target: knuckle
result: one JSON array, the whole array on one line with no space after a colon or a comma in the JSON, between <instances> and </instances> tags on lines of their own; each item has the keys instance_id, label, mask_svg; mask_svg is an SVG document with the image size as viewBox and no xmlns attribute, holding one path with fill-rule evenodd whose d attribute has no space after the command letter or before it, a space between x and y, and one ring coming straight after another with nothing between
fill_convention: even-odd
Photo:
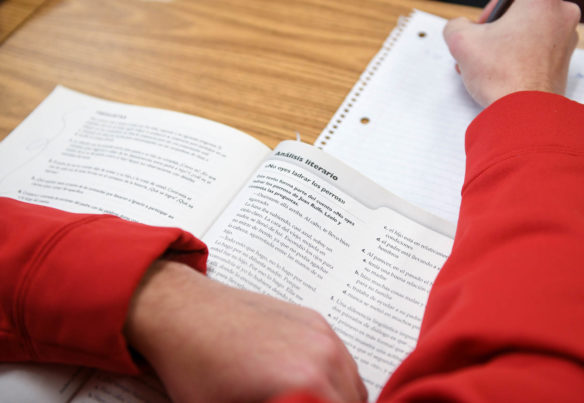
<instances>
[{"instance_id":1,"label":"knuckle","mask_svg":"<svg viewBox=\"0 0 584 403\"><path fill-rule=\"evenodd\" d=\"M577 47L579 41L579 37L578 32L574 32L574 33L572 36L570 46L572 49Z\"/></svg>"},{"instance_id":2,"label":"knuckle","mask_svg":"<svg viewBox=\"0 0 584 403\"><path fill-rule=\"evenodd\" d=\"M319 345L319 357L321 364L325 371L336 370L341 367L346 365L345 360L346 355L342 343L335 334L331 330L331 334L322 338Z\"/></svg>"},{"instance_id":3,"label":"knuckle","mask_svg":"<svg viewBox=\"0 0 584 403\"><path fill-rule=\"evenodd\" d=\"M302 370L297 373L296 381L294 386L300 389L304 389L316 392L321 392L329 387L329 379L328 374L324 371L319 366L315 365L305 365Z\"/></svg>"},{"instance_id":4,"label":"knuckle","mask_svg":"<svg viewBox=\"0 0 584 403\"><path fill-rule=\"evenodd\" d=\"M331 329L330 326L326 320L321 314L316 311L312 310L307 310L307 316L313 329L323 333L327 333Z\"/></svg>"},{"instance_id":5,"label":"knuckle","mask_svg":"<svg viewBox=\"0 0 584 403\"><path fill-rule=\"evenodd\" d=\"M334 359L337 355L339 349L337 340L329 334L325 334L320 343L319 348L321 352L323 357L328 361L332 358Z\"/></svg>"},{"instance_id":6,"label":"knuckle","mask_svg":"<svg viewBox=\"0 0 584 403\"><path fill-rule=\"evenodd\" d=\"M566 21L569 25L575 27L581 19L581 9L576 3L564 1L562 5Z\"/></svg>"},{"instance_id":7,"label":"knuckle","mask_svg":"<svg viewBox=\"0 0 584 403\"><path fill-rule=\"evenodd\" d=\"M458 58L461 53L465 52L467 46L466 44L467 40L467 36L464 31L459 30L455 30L445 34L445 40L448 47L450 51L455 58Z\"/></svg>"},{"instance_id":8,"label":"knuckle","mask_svg":"<svg viewBox=\"0 0 584 403\"><path fill-rule=\"evenodd\" d=\"M449 36L454 34L459 33L465 29L469 23L468 19L464 17L460 17L449 20L444 27L443 32L444 36Z\"/></svg>"}]
</instances>

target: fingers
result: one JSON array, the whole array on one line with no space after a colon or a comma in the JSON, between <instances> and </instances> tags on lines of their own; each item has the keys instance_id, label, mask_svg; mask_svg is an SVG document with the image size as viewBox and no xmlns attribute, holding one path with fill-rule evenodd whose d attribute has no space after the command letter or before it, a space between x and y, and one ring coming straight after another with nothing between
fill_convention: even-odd
<instances>
[{"instance_id":1,"label":"fingers","mask_svg":"<svg viewBox=\"0 0 584 403\"><path fill-rule=\"evenodd\" d=\"M443 31L443 35L446 42L453 57L457 60L459 56L461 47L461 41L463 41L465 36L465 32L474 24L465 18L459 18L448 21ZM459 65L457 62L454 67L457 73L461 75L461 70Z\"/></svg>"},{"instance_id":2,"label":"fingers","mask_svg":"<svg viewBox=\"0 0 584 403\"><path fill-rule=\"evenodd\" d=\"M331 329L341 348L341 358L344 365L341 366L345 381L345 387L347 390L348 394L351 398L350 402L366 402L368 397L368 392L363 381L359 375L357 363L343 342L333 330Z\"/></svg>"},{"instance_id":3,"label":"fingers","mask_svg":"<svg viewBox=\"0 0 584 403\"><path fill-rule=\"evenodd\" d=\"M575 29L580 21L581 17L581 10L579 6L575 3L570 2L566 1L562 1L561 4L562 9L566 22L571 29Z\"/></svg>"},{"instance_id":4,"label":"fingers","mask_svg":"<svg viewBox=\"0 0 584 403\"><path fill-rule=\"evenodd\" d=\"M579 39L577 29L578 24L581 18L581 12L580 7L576 4L571 2L565 1L561 1L560 4L562 15L566 29L572 32L570 39L567 45L570 51L569 57L576 47L577 47Z\"/></svg>"},{"instance_id":5,"label":"fingers","mask_svg":"<svg viewBox=\"0 0 584 403\"><path fill-rule=\"evenodd\" d=\"M328 376L328 381L333 390L328 391L333 394L328 396L330 400L336 402L347 402L354 403L367 401L368 392L359 374L357 364L343 342L334 331L327 322L327 328L326 335L330 338L327 344L330 351L326 351L327 347L322 349L327 358Z\"/></svg>"},{"instance_id":6,"label":"fingers","mask_svg":"<svg viewBox=\"0 0 584 403\"><path fill-rule=\"evenodd\" d=\"M446 25L443 31L443 35L450 52L459 64L461 61L461 57L464 53L466 47L465 42L469 42L470 31L473 26L476 25L465 18L457 18L449 21ZM459 73L461 68L456 68Z\"/></svg>"},{"instance_id":7,"label":"fingers","mask_svg":"<svg viewBox=\"0 0 584 403\"><path fill-rule=\"evenodd\" d=\"M579 40L579 36L577 31L575 30L573 35L572 36L572 41L570 46L574 51L578 45Z\"/></svg>"},{"instance_id":8,"label":"fingers","mask_svg":"<svg viewBox=\"0 0 584 403\"><path fill-rule=\"evenodd\" d=\"M367 390L358 372L357 364L349 352L343 344L341 344L342 348L342 357L343 363L339 367L339 375L342 380L341 382L337 382L349 402L366 402L368 394ZM339 342L342 343L342 342L339 338Z\"/></svg>"},{"instance_id":9,"label":"fingers","mask_svg":"<svg viewBox=\"0 0 584 403\"><path fill-rule=\"evenodd\" d=\"M349 372L352 377L353 383L353 388L356 392L355 401L358 402L366 402L368 398L368 392L366 387L358 371L357 365L355 361L349 352L343 344L344 349L347 357L349 361Z\"/></svg>"},{"instance_id":10,"label":"fingers","mask_svg":"<svg viewBox=\"0 0 584 403\"><path fill-rule=\"evenodd\" d=\"M474 24L467 19L463 17L459 17L448 21L443 30L443 36L448 42L448 38L457 33L464 31Z\"/></svg>"},{"instance_id":11,"label":"fingers","mask_svg":"<svg viewBox=\"0 0 584 403\"><path fill-rule=\"evenodd\" d=\"M367 402L368 400L368 391L363 381L360 376L356 376L355 379L357 390L357 402Z\"/></svg>"},{"instance_id":12,"label":"fingers","mask_svg":"<svg viewBox=\"0 0 584 403\"><path fill-rule=\"evenodd\" d=\"M304 390L329 402L334 403L352 403L367 402L367 392L358 372L352 357L343 351L340 344L329 339L324 343L318 343L318 353L313 356L313 362L314 366L309 365L305 366L302 373L297 373L298 376L292 384L285 385L281 392L285 392L293 390Z\"/></svg>"},{"instance_id":13,"label":"fingers","mask_svg":"<svg viewBox=\"0 0 584 403\"><path fill-rule=\"evenodd\" d=\"M486 22L487 19L495 7L497 3L500 0L490 0L483 10L480 16L479 15L478 23L482 23Z\"/></svg>"},{"instance_id":14,"label":"fingers","mask_svg":"<svg viewBox=\"0 0 584 403\"><path fill-rule=\"evenodd\" d=\"M366 388L356 369L356 365L349 365L347 360L345 362L335 367L329 375L329 383L327 389L327 398L333 402L352 403L367 402L368 393Z\"/></svg>"}]
</instances>

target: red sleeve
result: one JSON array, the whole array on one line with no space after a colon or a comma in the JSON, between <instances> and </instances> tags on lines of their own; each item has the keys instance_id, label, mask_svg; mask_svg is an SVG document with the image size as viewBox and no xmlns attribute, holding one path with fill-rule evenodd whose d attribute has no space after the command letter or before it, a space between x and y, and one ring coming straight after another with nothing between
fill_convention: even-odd
<instances>
[{"instance_id":1,"label":"red sleeve","mask_svg":"<svg viewBox=\"0 0 584 403\"><path fill-rule=\"evenodd\" d=\"M184 231L174 228L158 228L130 222L112 216L74 214L0 197L0 361L28 361L79 364L135 374L137 369L128 350L122 331L128 306L133 292L145 271L153 261L168 252L200 271L205 271L207 249L203 243Z\"/></svg>"},{"instance_id":2,"label":"red sleeve","mask_svg":"<svg viewBox=\"0 0 584 403\"><path fill-rule=\"evenodd\" d=\"M584 395L584 209L584 106L559 96L525 91L511 95L495 103L474 120L467 132L467 167L459 221L452 254L441 271L431 292L417 348L393 375L379 400L423 401L427 399L457 401L580 401Z\"/></svg>"},{"instance_id":3,"label":"red sleeve","mask_svg":"<svg viewBox=\"0 0 584 403\"><path fill-rule=\"evenodd\" d=\"M510 95L493 104L474 120L466 134L467 167L458 227L451 255L442 269L431 291L417 347L391 377L379 398L379 402L407 401L570 402L582 401L584 391L584 106L559 96L534 92L523 92ZM298 393L277 399L273 403L295 403L320 401Z\"/></svg>"}]
</instances>

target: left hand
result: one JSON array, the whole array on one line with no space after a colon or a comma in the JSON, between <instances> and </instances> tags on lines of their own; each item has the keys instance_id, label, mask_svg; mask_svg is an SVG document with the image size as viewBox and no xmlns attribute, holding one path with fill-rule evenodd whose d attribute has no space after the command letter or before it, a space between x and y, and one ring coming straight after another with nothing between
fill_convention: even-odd
<instances>
[{"instance_id":1,"label":"left hand","mask_svg":"<svg viewBox=\"0 0 584 403\"><path fill-rule=\"evenodd\" d=\"M357 370L357 366L344 345L322 316L315 311L259 294L229 287L207 278L186 265L165 261L157 261L149 270L142 284L136 292L127 319L125 332L129 341L152 365L164 383L174 402L259 402L296 390L303 390L334 402L366 402L367 392Z\"/></svg>"}]
</instances>

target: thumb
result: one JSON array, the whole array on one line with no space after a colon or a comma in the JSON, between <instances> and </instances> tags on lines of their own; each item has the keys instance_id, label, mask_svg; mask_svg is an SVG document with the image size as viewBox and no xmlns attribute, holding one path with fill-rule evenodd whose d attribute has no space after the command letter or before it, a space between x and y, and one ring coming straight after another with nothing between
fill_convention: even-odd
<instances>
[{"instance_id":1,"label":"thumb","mask_svg":"<svg viewBox=\"0 0 584 403\"><path fill-rule=\"evenodd\" d=\"M451 54L457 62L459 62L465 47L464 42L468 37L471 28L474 24L467 19L462 17L454 19L448 21L443 30L443 36ZM455 68L458 74L461 74L460 64L456 63Z\"/></svg>"},{"instance_id":2,"label":"thumb","mask_svg":"<svg viewBox=\"0 0 584 403\"><path fill-rule=\"evenodd\" d=\"M491 13L497 4L499 0L490 0L489 2L484 8L478 20L479 23L485 23Z\"/></svg>"},{"instance_id":3,"label":"thumb","mask_svg":"<svg viewBox=\"0 0 584 403\"><path fill-rule=\"evenodd\" d=\"M449 45L449 42L453 40L453 37L463 36L465 32L469 30L474 24L468 19L463 17L459 17L448 21L443 30L443 35L445 40Z\"/></svg>"},{"instance_id":4,"label":"thumb","mask_svg":"<svg viewBox=\"0 0 584 403\"><path fill-rule=\"evenodd\" d=\"M457 62L461 62L460 58L465 54L469 45L472 41L471 39L473 30L473 28L477 25L465 18L461 17L448 21L443 31L443 35L446 43L452 55Z\"/></svg>"}]
</instances>

